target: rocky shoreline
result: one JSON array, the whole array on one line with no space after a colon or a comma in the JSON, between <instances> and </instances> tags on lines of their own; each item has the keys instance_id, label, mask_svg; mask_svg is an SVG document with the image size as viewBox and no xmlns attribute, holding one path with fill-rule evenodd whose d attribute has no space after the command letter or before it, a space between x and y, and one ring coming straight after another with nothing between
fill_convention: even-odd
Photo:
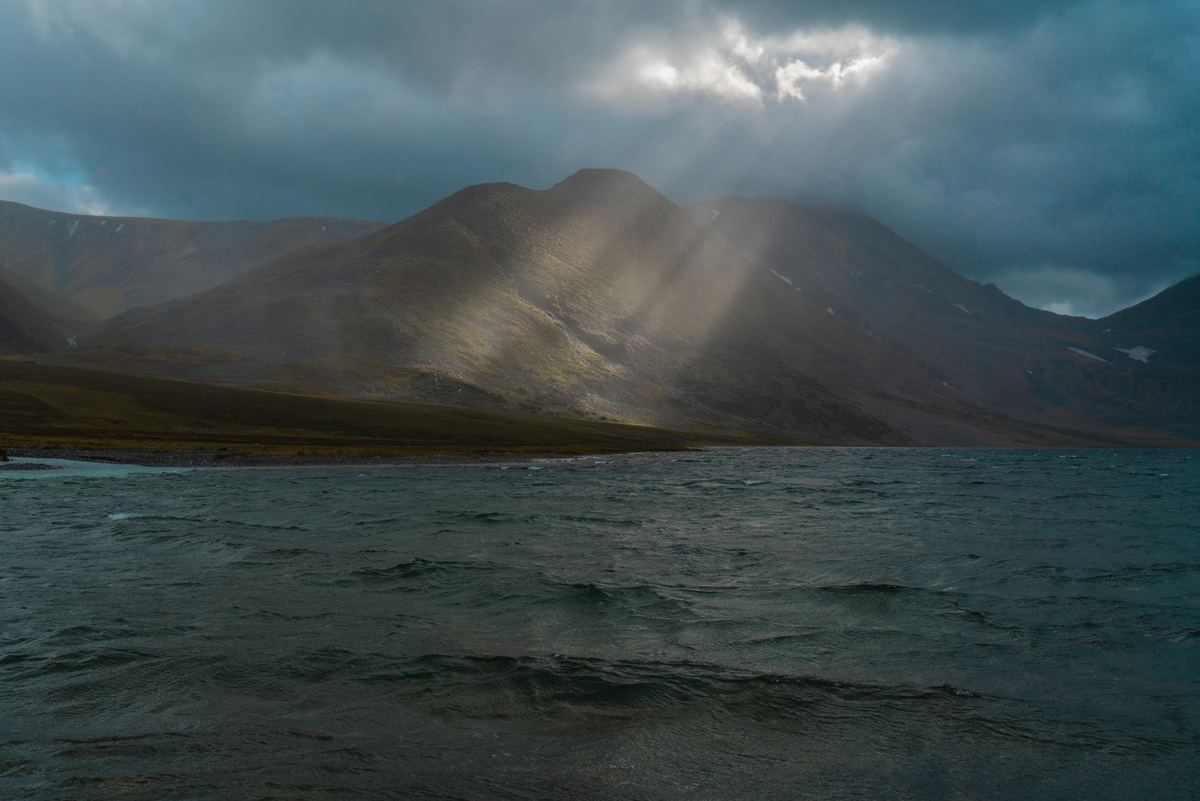
<instances>
[{"instance_id":1,"label":"rocky shoreline","mask_svg":"<svg viewBox=\"0 0 1200 801\"><path fill-rule=\"evenodd\" d=\"M194 467L217 468L274 467L319 467L452 466L522 464L549 459L561 459L563 454L462 454L398 457L249 456L216 451L173 451L113 449L8 448L9 456L29 458L62 459L108 463L133 464L150 467ZM50 465L35 466L29 463L0 462L0 469L55 469ZM610 454L599 458L610 459L618 455Z\"/></svg>"},{"instance_id":2,"label":"rocky shoreline","mask_svg":"<svg viewBox=\"0 0 1200 801\"><path fill-rule=\"evenodd\" d=\"M0 472L33 471L46 471L63 469L58 465L53 465L38 463L16 462L4 461L0 463Z\"/></svg>"}]
</instances>

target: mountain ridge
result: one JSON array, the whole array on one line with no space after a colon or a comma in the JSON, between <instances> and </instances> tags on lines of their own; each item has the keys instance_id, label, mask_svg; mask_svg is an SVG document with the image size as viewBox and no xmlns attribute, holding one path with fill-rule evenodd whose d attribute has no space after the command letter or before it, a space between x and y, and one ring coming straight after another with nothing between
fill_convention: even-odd
<instances>
[{"instance_id":1,"label":"mountain ridge","mask_svg":"<svg viewBox=\"0 0 1200 801\"><path fill-rule=\"evenodd\" d=\"M44 210L8 201L0 201L0 266L105 318L129 308L183 297L218 284L263 261L269 261L298 248L355 235L382 227L383 223L329 218L293 218L266 222L250 221L204 222L135 217L79 215Z\"/></svg>"},{"instance_id":2,"label":"mountain ridge","mask_svg":"<svg viewBox=\"0 0 1200 801\"><path fill-rule=\"evenodd\" d=\"M1055 398L1089 395L1108 378L1074 378L1080 351L1101 347L1094 323L1031 309L995 289L959 276L889 229L865 216L835 218L780 199L727 198L679 208L631 173L585 169L544 191L502 183L467 187L403 221L352 239L288 254L167 307L125 312L85 337L88 353L120 368L162 372L167 361L179 377L275 384L340 395L418 400L613 418L653 425L730 428L834 442L1036 442L1038 426L1101 431L1108 425L1094 409L1081 416Z\"/></svg>"},{"instance_id":3,"label":"mountain ridge","mask_svg":"<svg viewBox=\"0 0 1200 801\"><path fill-rule=\"evenodd\" d=\"M960 276L881 223L861 213L770 198L722 198L680 208L636 176L616 170L584 169L542 191L503 182L466 187L408 218L332 241L312 243L243 269L219 285L159 305L126 310L78 338L82 349L40 358L56 363L329 395L518 410L695 430L733 430L809 442L880 444L1011 444L1156 442L1200 439L1200 387L1185 369L1195 352L1195 332L1186 326L1152 328L1165 304L1187 304L1188 284L1098 322L1028 308L997 289Z\"/></svg>"}]
</instances>

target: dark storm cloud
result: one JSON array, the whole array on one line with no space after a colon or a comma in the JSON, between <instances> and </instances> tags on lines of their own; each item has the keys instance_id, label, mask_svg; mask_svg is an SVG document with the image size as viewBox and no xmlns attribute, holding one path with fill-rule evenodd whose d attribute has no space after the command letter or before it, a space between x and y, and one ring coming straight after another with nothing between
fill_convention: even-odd
<instances>
[{"instance_id":1,"label":"dark storm cloud","mask_svg":"<svg viewBox=\"0 0 1200 801\"><path fill-rule=\"evenodd\" d=\"M852 0L808 2L791 0L719 0L713 7L742 17L760 26L784 27L860 23L878 30L904 34L953 33L960 34L993 33L1029 25L1045 14L1056 13L1074 4L1060 0L975 0L969 3L958 0Z\"/></svg>"},{"instance_id":2,"label":"dark storm cloud","mask_svg":"<svg viewBox=\"0 0 1200 801\"><path fill-rule=\"evenodd\" d=\"M1022 2L683 0L655 3L609 0L408 3L275 1L0 0L0 197L71 208L211 219L312 214L398 219L469 183L500 180L545 187L583 165L631 168L680 202L732 193L833 198L873 213L950 265L1040 306L1103 313L1199 269L1200 156L1192 129L1200 115L1200 11L1194 3Z\"/></svg>"}]
</instances>

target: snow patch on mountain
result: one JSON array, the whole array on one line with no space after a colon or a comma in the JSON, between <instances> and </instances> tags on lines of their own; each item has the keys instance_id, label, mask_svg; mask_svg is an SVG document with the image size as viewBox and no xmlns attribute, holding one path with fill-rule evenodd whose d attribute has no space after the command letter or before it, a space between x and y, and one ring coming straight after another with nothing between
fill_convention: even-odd
<instances>
[{"instance_id":1,"label":"snow patch on mountain","mask_svg":"<svg viewBox=\"0 0 1200 801\"><path fill-rule=\"evenodd\" d=\"M1080 348L1068 346L1068 350L1072 351L1082 356L1105 363L1109 361L1095 354Z\"/></svg>"},{"instance_id":2,"label":"snow patch on mountain","mask_svg":"<svg viewBox=\"0 0 1200 801\"><path fill-rule=\"evenodd\" d=\"M1148 363L1149 357L1157 351L1145 346L1135 346L1137 347L1127 349L1123 348L1116 348L1114 349L1125 354L1132 359L1144 363Z\"/></svg>"}]
</instances>

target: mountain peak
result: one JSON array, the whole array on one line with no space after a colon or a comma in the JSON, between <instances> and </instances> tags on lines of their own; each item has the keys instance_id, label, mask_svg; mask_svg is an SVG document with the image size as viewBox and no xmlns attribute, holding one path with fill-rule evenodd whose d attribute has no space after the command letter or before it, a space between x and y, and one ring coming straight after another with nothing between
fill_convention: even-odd
<instances>
[{"instance_id":1,"label":"mountain peak","mask_svg":"<svg viewBox=\"0 0 1200 801\"><path fill-rule=\"evenodd\" d=\"M1148 299L1103 318L1100 322L1107 326L1127 326L1135 321L1143 325L1157 324L1172 320L1187 318L1194 320L1200 316L1200 272L1174 284Z\"/></svg>"},{"instance_id":2,"label":"mountain peak","mask_svg":"<svg viewBox=\"0 0 1200 801\"><path fill-rule=\"evenodd\" d=\"M611 203L624 206L666 205L674 208L675 204L634 174L625 170L602 168L583 168L556 184L547 191L556 195L578 199Z\"/></svg>"}]
</instances>

